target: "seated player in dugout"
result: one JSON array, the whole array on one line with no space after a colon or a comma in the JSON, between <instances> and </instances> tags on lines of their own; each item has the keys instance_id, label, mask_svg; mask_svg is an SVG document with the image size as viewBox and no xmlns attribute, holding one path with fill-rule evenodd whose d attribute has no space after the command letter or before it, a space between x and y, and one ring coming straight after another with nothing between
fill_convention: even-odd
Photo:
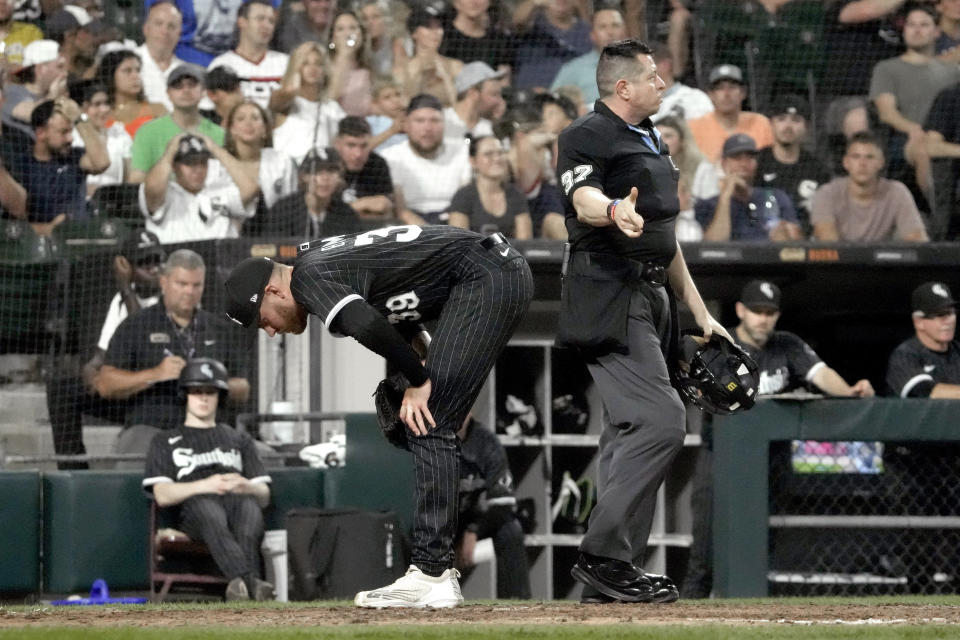
<instances>
[{"instance_id":1,"label":"seated player in dugout","mask_svg":"<svg viewBox=\"0 0 960 640\"><path fill-rule=\"evenodd\" d=\"M181 397L185 398L186 418L178 428L158 433L151 442L142 486L153 498L159 508L176 508L175 519L177 527L193 539L206 544L217 567L229 581L224 595L227 600L269 600L274 598L274 585L261 579L262 561L260 549L264 533L263 510L270 502L270 478L257 454L253 439L248 435L216 421L217 408L229 389L227 372L223 364L211 358L197 358L189 361L183 369L178 382Z\"/></svg>"},{"instance_id":2,"label":"seated player in dugout","mask_svg":"<svg viewBox=\"0 0 960 640\"><path fill-rule=\"evenodd\" d=\"M456 561L458 568L467 572L473 565L477 540L492 538L497 565L496 576L496 596L501 599L529 599L531 595L528 564L524 541L524 533L516 514L517 503L514 484L505 449L495 434L473 418L471 413L456 434L460 441L460 468L459 513L456 540Z\"/></svg>"}]
</instances>

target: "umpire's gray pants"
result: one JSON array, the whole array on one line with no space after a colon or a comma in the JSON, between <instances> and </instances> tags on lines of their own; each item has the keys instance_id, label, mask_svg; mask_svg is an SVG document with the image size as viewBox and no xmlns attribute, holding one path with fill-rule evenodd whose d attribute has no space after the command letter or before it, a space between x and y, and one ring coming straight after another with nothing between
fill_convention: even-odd
<instances>
[{"instance_id":1,"label":"umpire's gray pants","mask_svg":"<svg viewBox=\"0 0 960 640\"><path fill-rule=\"evenodd\" d=\"M604 405L603 420L604 426L600 441L597 474L598 499L589 519L588 528L580 546L581 552L612 558L642 566L655 508L657 491L675 457L682 448L685 434L685 412L679 395L671 385L665 359L670 326L669 303L665 289L642 283L632 293L628 322L628 354L611 353L588 361L588 366Z\"/></svg>"}]
</instances>

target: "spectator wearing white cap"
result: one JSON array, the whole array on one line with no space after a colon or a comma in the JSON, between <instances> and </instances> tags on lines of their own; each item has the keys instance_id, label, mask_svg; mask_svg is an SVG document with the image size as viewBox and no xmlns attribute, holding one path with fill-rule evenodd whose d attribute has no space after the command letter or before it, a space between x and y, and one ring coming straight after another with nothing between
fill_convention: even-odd
<instances>
[{"instance_id":1,"label":"spectator wearing white cap","mask_svg":"<svg viewBox=\"0 0 960 640\"><path fill-rule=\"evenodd\" d=\"M0 44L3 48L3 54L5 58L5 66L16 68L22 65L24 49L29 44L44 37L42 32L35 24L14 20L14 0L0 0Z\"/></svg>"},{"instance_id":2,"label":"spectator wearing white cap","mask_svg":"<svg viewBox=\"0 0 960 640\"><path fill-rule=\"evenodd\" d=\"M148 101L162 104L170 111L174 110L166 91L168 77L171 71L184 61L175 55L175 49L182 31L182 13L171 1L158 2L150 7L142 27L145 42L134 50L141 58L141 73L144 91Z\"/></svg>"},{"instance_id":3,"label":"spectator wearing white cap","mask_svg":"<svg viewBox=\"0 0 960 640\"><path fill-rule=\"evenodd\" d=\"M241 79L241 88L245 98L255 101L263 107L267 108L272 91L280 86L280 82L287 68L289 56L285 53L268 49L274 35L276 23L276 12L271 3L266 0L248 0L239 9L236 20L237 44L235 48L215 58L208 66L208 70L225 65L231 67Z\"/></svg>"},{"instance_id":4,"label":"spectator wearing white cap","mask_svg":"<svg viewBox=\"0 0 960 640\"><path fill-rule=\"evenodd\" d=\"M407 140L383 150L381 154L388 164L395 189L395 204L398 217L407 224L446 224L449 219L448 208L455 192L470 181L471 173L466 140L444 140L444 122L441 102L430 94L422 94L412 98L407 108L406 126Z\"/></svg>"},{"instance_id":5,"label":"spectator wearing white cap","mask_svg":"<svg viewBox=\"0 0 960 640\"><path fill-rule=\"evenodd\" d=\"M260 191L256 181L229 152L206 136L182 134L170 140L162 156L148 174L140 192L140 208L146 219L146 229L156 234L163 243L238 237L243 221L253 215L246 205L254 200ZM208 175L221 173L214 162L219 162L233 180L208 181Z\"/></svg>"},{"instance_id":6,"label":"spectator wearing white cap","mask_svg":"<svg viewBox=\"0 0 960 640\"><path fill-rule=\"evenodd\" d=\"M689 127L699 148L711 162L718 162L724 143L731 135L739 133L746 134L753 138L759 148L773 144L773 136L770 122L763 114L743 111L742 104L747 95L746 86L741 69L733 64L721 64L710 71L708 95L714 106L714 111L703 116L688 121Z\"/></svg>"},{"instance_id":7,"label":"spectator wearing white cap","mask_svg":"<svg viewBox=\"0 0 960 640\"><path fill-rule=\"evenodd\" d=\"M59 46L55 41L45 39L32 42L24 50L23 65L16 73L22 84L8 83L4 86L5 100L2 110L2 120L6 126L19 129L33 136L33 131L29 124L32 111L42 101L63 96L67 94L67 79L66 62L59 54Z\"/></svg>"},{"instance_id":8,"label":"spectator wearing white cap","mask_svg":"<svg viewBox=\"0 0 960 640\"><path fill-rule=\"evenodd\" d=\"M491 120L503 115L505 108L505 102L502 96L503 81L506 71L495 71L488 65L480 60L465 65L457 75L455 81L457 99L453 106L444 108L444 136L453 139L463 139L468 133L473 137L493 135Z\"/></svg>"}]
</instances>

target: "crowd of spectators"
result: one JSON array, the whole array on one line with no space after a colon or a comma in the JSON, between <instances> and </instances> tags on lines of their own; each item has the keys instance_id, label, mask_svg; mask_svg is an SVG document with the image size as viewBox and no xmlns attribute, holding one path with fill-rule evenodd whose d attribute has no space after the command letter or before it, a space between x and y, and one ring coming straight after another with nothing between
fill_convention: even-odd
<instances>
[{"instance_id":1,"label":"crowd of spectators","mask_svg":"<svg viewBox=\"0 0 960 640\"><path fill-rule=\"evenodd\" d=\"M955 171L935 173L932 163L960 157L954 101L960 84L960 10L957 2L771 0L724 7L704 2L589 2L574 0L454 0L448 5L438 2L228 0L224 2L145 0L140 43L125 39L96 2L37 5L0 0L3 76L0 205L4 217L27 219L42 236L64 221L84 219L97 188L140 183L143 222L165 242L186 237L202 226L204 239L263 235L267 230L321 228L306 219L290 224L290 196L307 194L318 162L340 164L329 205L307 207L318 220L348 203L357 223L335 228L360 231L368 220L447 223L506 231L517 237L565 238L553 169L555 135L594 105L596 62L604 45L632 34L650 40L666 88L656 121L681 172L678 236L684 241L753 240L925 241L936 189L953 191L954 184L934 185L934 178L955 180ZM784 51L797 45L797 65L811 68L808 86L791 85L791 73L772 79L767 72L777 54L758 30L753 36L758 54L743 63L726 35L729 25L755 29L764 15ZM475 219L466 222L461 187L487 184L486 161L470 154L469 137L498 139L506 162L492 193L510 194L510 207L481 194ZM185 187L186 163L175 160L181 135L190 134L195 166L205 157L208 165L201 184ZM365 172L337 144L339 123L350 117L350 137L362 139ZM793 25L824 47L814 64L790 37ZM199 220L166 218L162 212L181 205L187 194ZM59 137L46 134L67 115L74 126ZM741 149L736 158L722 151L728 143ZM49 175L69 174L50 190ZM281 222L273 220L279 202L286 202Z\"/></svg>"}]
</instances>

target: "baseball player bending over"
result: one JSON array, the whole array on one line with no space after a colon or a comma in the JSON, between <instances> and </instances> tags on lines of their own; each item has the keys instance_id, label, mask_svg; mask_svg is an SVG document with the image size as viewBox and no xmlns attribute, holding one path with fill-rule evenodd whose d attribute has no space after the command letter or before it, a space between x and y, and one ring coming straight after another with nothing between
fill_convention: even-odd
<instances>
[{"instance_id":1,"label":"baseball player bending over","mask_svg":"<svg viewBox=\"0 0 960 640\"><path fill-rule=\"evenodd\" d=\"M228 373L221 363L208 357L188 361L178 381L181 391L186 394L186 418L182 427L158 433L151 442L142 487L156 499L157 507L179 507L178 527L193 539L206 543L217 566L229 580L225 595L226 600L266 600L274 598L274 586L260 579L260 547L265 532L262 511L270 502L269 478L257 454L251 436L215 422L217 407L228 391Z\"/></svg>"},{"instance_id":2,"label":"baseball player bending over","mask_svg":"<svg viewBox=\"0 0 960 640\"><path fill-rule=\"evenodd\" d=\"M338 236L302 244L292 268L264 258L248 258L238 265L227 280L228 316L242 326L258 326L270 334L303 332L309 313L318 316L333 335L349 336L384 357L412 383L404 394L399 415L407 427L416 473L412 563L405 576L385 587L358 593L354 601L360 607L452 607L463 603L454 562L453 540L457 525L459 470L457 432L495 361L525 312L534 289L527 261L499 234L485 237L467 230L437 226L394 226L354 235ZM419 323L437 321L425 365L406 339L420 331Z\"/></svg>"}]
</instances>

